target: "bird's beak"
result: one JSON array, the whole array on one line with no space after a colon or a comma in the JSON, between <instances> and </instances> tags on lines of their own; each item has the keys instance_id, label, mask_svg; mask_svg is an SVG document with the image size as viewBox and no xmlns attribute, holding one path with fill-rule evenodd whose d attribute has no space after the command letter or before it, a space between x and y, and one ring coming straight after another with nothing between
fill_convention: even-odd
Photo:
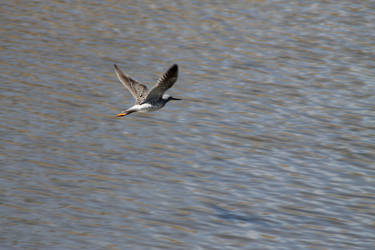
<instances>
[{"instance_id":1,"label":"bird's beak","mask_svg":"<svg viewBox=\"0 0 375 250\"><path fill-rule=\"evenodd\" d=\"M182 99L171 97L171 100L182 100Z\"/></svg>"}]
</instances>

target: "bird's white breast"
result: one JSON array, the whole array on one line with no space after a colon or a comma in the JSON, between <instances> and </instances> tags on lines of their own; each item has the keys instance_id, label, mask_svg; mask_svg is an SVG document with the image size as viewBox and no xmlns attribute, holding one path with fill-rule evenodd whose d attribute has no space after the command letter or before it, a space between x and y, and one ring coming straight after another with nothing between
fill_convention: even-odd
<instances>
[{"instance_id":1,"label":"bird's white breast","mask_svg":"<svg viewBox=\"0 0 375 250\"><path fill-rule=\"evenodd\" d=\"M135 110L139 112L148 112L157 110L161 108L163 106L161 105L157 105L157 104L152 105L149 103L143 103L145 104L135 105L131 108L131 109Z\"/></svg>"}]
</instances>

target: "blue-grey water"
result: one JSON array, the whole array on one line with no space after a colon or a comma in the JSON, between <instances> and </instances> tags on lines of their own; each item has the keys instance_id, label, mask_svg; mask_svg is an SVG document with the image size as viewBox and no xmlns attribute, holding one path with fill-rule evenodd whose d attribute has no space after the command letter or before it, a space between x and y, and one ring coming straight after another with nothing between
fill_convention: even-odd
<instances>
[{"instance_id":1,"label":"blue-grey water","mask_svg":"<svg viewBox=\"0 0 375 250\"><path fill-rule=\"evenodd\" d=\"M375 1L346 0L186 1L45 1L5 0L0 3L0 140L0 249L375 249ZM167 93L185 100L168 104L161 110L153 113L135 114L119 119L114 115L133 104L133 98L117 79L113 71L114 62L135 79L152 85L173 62L180 66L179 80Z\"/></svg>"}]
</instances>

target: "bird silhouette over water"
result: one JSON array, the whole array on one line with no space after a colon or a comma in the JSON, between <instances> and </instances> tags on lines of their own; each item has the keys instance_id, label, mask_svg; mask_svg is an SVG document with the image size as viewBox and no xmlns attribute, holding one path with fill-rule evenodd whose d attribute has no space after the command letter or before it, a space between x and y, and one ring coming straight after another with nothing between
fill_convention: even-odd
<instances>
[{"instance_id":1,"label":"bird silhouette over water","mask_svg":"<svg viewBox=\"0 0 375 250\"><path fill-rule=\"evenodd\" d=\"M116 64L114 64L115 72L118 78L125 87L126 87L136 100L135 105L123 111L116 116L118 117L122 117L130 114L134 112L150 112L158 110L162 108L168 102L172 100L180 100L164 93L173 86L177 79L178 75L178 68L177 64L172 65L160 78L152 89L148 90L147 86L144 85L133 79L129 76L123 73Z\"/></svg>"}]
</instances>

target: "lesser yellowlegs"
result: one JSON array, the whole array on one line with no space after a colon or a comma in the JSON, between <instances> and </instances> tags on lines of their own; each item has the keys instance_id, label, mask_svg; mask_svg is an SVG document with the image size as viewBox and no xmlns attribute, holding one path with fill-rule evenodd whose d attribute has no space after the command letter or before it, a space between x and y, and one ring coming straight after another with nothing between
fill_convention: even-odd
<instances>
[{"instance_id":1,"label":"lesser yellowlegs","mask_svg":"<svg viewBox=\"0 0 375 250\"><path fill-rule=\"evenodd\" d=\"M178 66L175 64L170 67L161 77L149 92L146 86L142 84L128 76L121 71L115 63L115 71L117 76L122 83L129 91L132 94L136 101L135 105L123 111L116 116L119 117L125 116L134 112L148 112L155 111L160 109L168 102L172 100L182 100L163 93L165 93L169 88L171 88L176 81L178 76Z\"/></svg>"}]
</instances>

